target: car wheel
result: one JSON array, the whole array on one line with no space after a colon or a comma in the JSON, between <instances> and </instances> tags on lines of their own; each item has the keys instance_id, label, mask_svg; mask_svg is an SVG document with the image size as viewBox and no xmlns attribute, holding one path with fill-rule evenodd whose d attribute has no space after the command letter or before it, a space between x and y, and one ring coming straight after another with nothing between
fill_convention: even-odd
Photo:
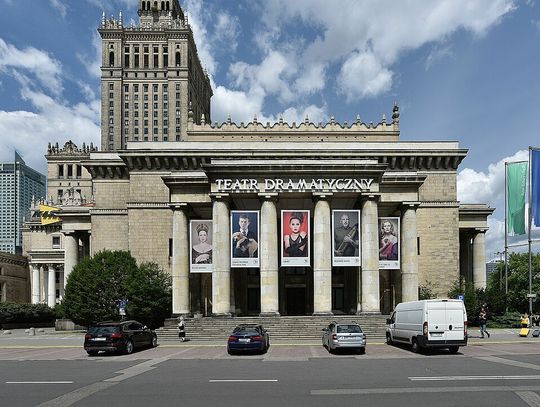
<instances>
[{"instance_id":1,"label":"car wheel","mask_svg":"<svg viewBox=\"0 0 540 407\"><path fill-rule=\"evenodd\" d=\"M420 352L420 348L416 339L414 337L412 340L411 349L413 353L418 353Z\"/></svg>"},{"instance_id":2,"label":"car wheel","mask_svg":"<svg viewBox=\"0 0 540 407\"><path fill-rule=\"evenodd\" d=\"M125 353L127 354L131 354L133 352L134 348L133 342L130 339L126 344L125 349Z\"/></svg>"},{"instance_id":3,"label":"car wheel","mask_svg":"<svg viewBox=\"0 0 540 407\"><path fill-rule=\"evenodd\" d=\"M334 354L335 350L334 349L333 350L329 344L327 347L327 349L330 354Z\"/></svg>"},{"instance_id":4,"label":"car wheel","mask_svg":"<svg viewBox=\"0 0 540 407\"><path fill-rule=\"evenodd\" d=\"M387 333L386 336L386 342L388 345L392 345L393 343L390 333Z\"/></svg>"},{"instance_id":5,"label":"car wheel","mask_svg":"<svg viewBox=\"0 0 540 407\"><path fill-rule=\"evenodd\" d=\"M359 351L360 354L363 355L366 353L366 348L364 347L362 348L360 348Z\"/></svg>"},{"instance_id":6,"label":"car wheel","mask_svg":"<svg viewBox=\"0 0 540 407\"><path fill-rule=\"evenodd\" d=\"M151 347L153 348L157 347L158 343L157 336L153 336L152 339L151 343Z\"/></svg>"},{"instance_id":7,"label":"car wheel","mask_svg":"<svg viewBox=\"0 0 540 407\"><path fill-rule=\"evenodd\" d=\"M229 355L233 355L234 353L232 350L228 349L227 348L227 352Z\"/></svg>"},{"instance_id":8,"label":"car wheel","mask_svg":"<svg viewBox=\"0 0 540 407\"><path fill-rule=\"evenodd\" d=\"M450 353L454 354L458 352L459 348L459 346L452 346L448 348Z\"/></svg>"},{"instance_id":9,"label":"car wheel","mask_svg":"<svg viewBox=\"0 0 540 407\"><path fill-rule=\"evenodd\" d=\"M87 353L90 356L96 356L98 355L98 351L92 350L88 350Z\"/></svg>"}]
</instances>

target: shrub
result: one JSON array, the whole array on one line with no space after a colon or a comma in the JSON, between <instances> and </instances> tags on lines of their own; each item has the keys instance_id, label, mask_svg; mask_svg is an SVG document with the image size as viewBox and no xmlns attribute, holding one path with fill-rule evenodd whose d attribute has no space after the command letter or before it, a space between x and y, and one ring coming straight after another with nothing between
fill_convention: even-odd
<instances>
[{"instance_id":1,"label":"shrub","mask_svg":"<svg viewBox=\"0 0 540 407\"><path fill-rule=\"evenodd\" d=\"M5 302L0 304L0 324L17 323L46 323L53 322L55 318L54 310L46 305L44 304L33 304L21 303Z\"/></svg>"}]
</instances>

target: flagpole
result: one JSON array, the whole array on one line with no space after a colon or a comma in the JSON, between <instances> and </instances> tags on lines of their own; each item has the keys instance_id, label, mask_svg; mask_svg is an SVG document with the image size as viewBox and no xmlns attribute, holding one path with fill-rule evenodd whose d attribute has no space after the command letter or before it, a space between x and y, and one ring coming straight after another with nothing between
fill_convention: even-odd
<instances>
[{"instance_id":1,"label":"flagpole","mask_svg":"<svg viewBox=\"0 0 540 407\"><path fill-rule=\"evenodd\" d=\"M504 253L505 259L504 257L505 273L505 293L507 296L508 292L508 237L507 239L508 234L507 215L508 211L507 206L507 176L508 164L505 160L505 246Z\"/></svg>"},{"instance_id":2,"label":"flagpole","mask_svg":"<svg viewBox=\"0 0 540 407\"><path fill-rule=\"evenodd\" d=\"M531 206L532 198L532 190L531 186L532 176L531 177L532 171L531 167L532 157L532 148L533 147L529 146L529 162L528 167L529 173L528 198L529 202L528 219L528 255L529 277L529 315L533 315L533 309L532 286L532 258L531 247L532 243L531 236L532 210Z\"/></svg>"}]
</instances>

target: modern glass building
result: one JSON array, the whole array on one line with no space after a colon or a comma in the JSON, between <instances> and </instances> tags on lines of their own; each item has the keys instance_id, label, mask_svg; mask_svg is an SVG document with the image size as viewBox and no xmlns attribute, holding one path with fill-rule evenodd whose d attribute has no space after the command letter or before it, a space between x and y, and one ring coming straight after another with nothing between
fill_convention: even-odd
<instances>
[{"instance_id":1,"label":"modern glass building","mask_svg":"<svg viewBox=\"0 0 540 407\"><path fill-rule=\"evenodd\" d=\"M25 162L19 154L15 152L15 157L14 162L0 163L0 251L16 254L22 253L22 238L21 229L25 216L27 217L31 203L32 196L39 197L45 197L46 193L46 176L38 172L27 166Z\"/></svg>"}]
</instances>

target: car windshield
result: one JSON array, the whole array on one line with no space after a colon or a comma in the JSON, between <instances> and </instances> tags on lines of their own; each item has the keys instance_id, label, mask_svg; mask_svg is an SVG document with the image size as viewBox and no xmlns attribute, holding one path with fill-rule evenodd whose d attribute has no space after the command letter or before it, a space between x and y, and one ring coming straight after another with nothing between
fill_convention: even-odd
<instances>
[{"instance_id":1,"label":"car windshield","mask_svg":"<svg viewBox=\"0 0 540 407\"><path fill-rule=\"evenodd\" d=\"M341 325L337 326L337 333L362 333L360 326L356 325Z\"/></svg>"},{"instance_id":2,"label":"car windshield","mask_svg":"<svg viewBox=\"0 0 540 407\"><path fill-rule=\"evenodd\" d=\"M121 331L119 326L92 326L94 327L90 327L88 333L92 335L106 335Z\"/></svg>"},{"instance_id":3,"label":"car windshield","mask_svg":"<svg viewBox=\"0 0 540 407\"><path fill-rule=\"evenodd\" d=\"M259 334L258 330L254 327L244 326L239 326L234 329L233 333L237 334L241 333L242 334Z\"/></svg>"}]
</instances>

